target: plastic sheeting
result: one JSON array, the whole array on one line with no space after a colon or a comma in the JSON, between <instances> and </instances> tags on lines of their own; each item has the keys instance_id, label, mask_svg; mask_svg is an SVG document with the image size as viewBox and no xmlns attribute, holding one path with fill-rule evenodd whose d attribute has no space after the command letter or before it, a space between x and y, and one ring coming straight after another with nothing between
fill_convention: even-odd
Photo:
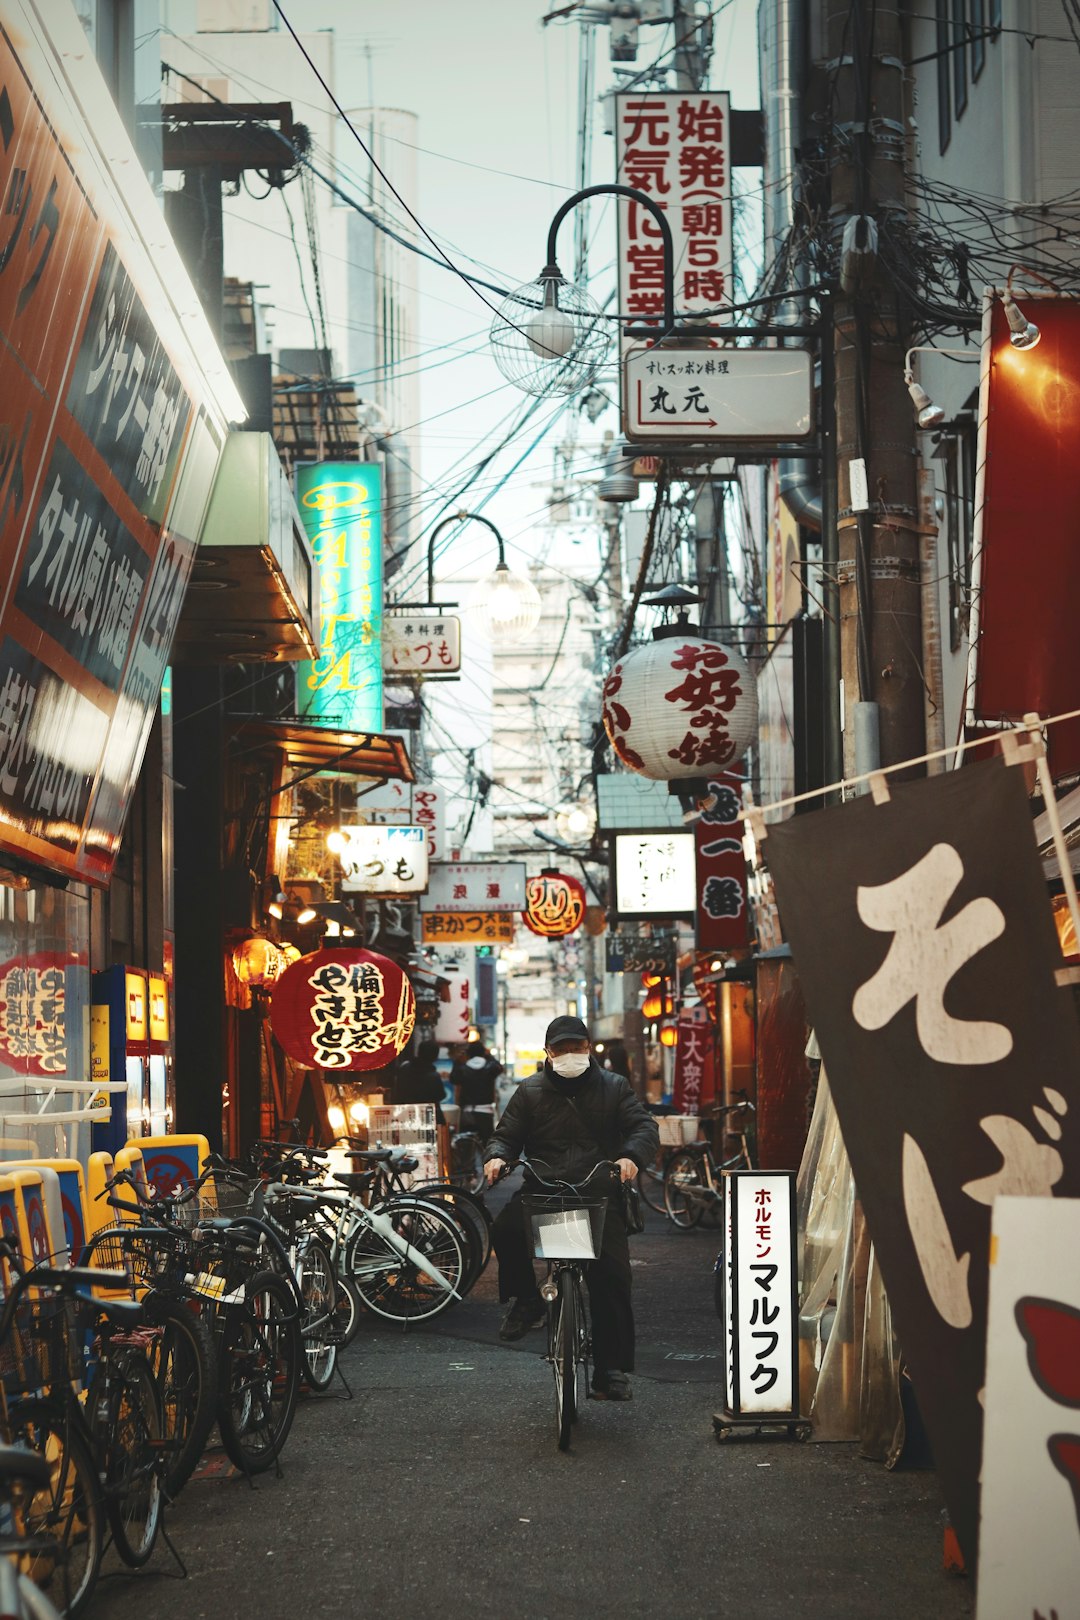
<instances>
[{"instance_id":1,"label":"plastic sheeting","mask_svg":"<svg viewBox=\"0 0 1080 1620\"><path fill-rule=\"evenodd\" d=\"M799 1324L800 1411L812 1421L814 1441L858 1441L864 1455L892 1466L898 1461L904 1444L904 1420L900 1397L900 1354L893 1330L890 1309L857 1192L823 1066L797 1184L798 1236L801 1253L801 1302Z\"/></svg>"}]
</instances>

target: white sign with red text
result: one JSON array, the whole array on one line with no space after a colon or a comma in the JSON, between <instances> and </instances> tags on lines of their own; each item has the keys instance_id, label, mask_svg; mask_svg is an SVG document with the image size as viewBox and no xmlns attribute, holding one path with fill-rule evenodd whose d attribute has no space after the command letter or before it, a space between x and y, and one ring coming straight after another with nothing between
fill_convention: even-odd
<instances>
[{"instance_id":1,"label":"white sign with red text","mask_svg":"<svg viewBox=\"0 0 1080 1620\"><path fill-rule=\"evenodd\" d=\"M675 308L680 315L714 311L731 300L733 266L731 205L730 98L726 92L625 93L616 97L617 182L647 194L664 212L673 237ZM619 199L619 312L647 321L655 320L663 309L663 271L662 242L658 223L648 210L629 199Z\"/></svg>"},{"instance_id":2,"label":"white sign with red text","mask_svg":"<svg viewBox=\"0 0 1080 1620\"><path fill-rule=\"evenodd\" d=\"M441 860L445 852L445 813L446 795L444 789L431 783L418 783L413 786L412 795L413 808L412 822L426 829L429 861Z\"/></svg>"},{"instance_id":3,"label":"white sign with red text","mask_svg":"<svg viewBox=\"0 0 1080 1620\"><path fill-rule=\"evenodd\" d=\"M641 347L627 352L624 365L624 431L629 439L739 442L800 440L809 435L813 426L813 382L811 353L800 349L668 348Z\"/></svg>"},{"instance_id":4,"label":"white sign with red text","mask_svg":"<svg viewBox=\"0 0 1080 1620\"><path fill-rule=\"evenodd\" d=\"M730 1416L798 1416L797 1360L797 1282L794 1239L795 1176L790 1172L735 1171L723 1174L724 1224L729 1234L724 1316L726 1337L730 1334L725 1407Z\"/></svg>"},{"instance_id":5,"label":"white sign with red text","mask_svg":"<svg viewBox=\"0 0 1080 1620\"><path fill-rule=\"evenodd\" d=\"M526 903L526 868L523 862L501 862L439 863L430 869L428 890L421 902L421 909L427 911L469 912L524 911Z\"/></svg>"},{"instance_id":6,"label":"white sign with red text","mask_svg":"<svg viewBox=\"0 0 1080 1620\"><path fill-rule=\"evenodd\" d=\"M467 1041L472 1021L472 977L457 965L442 963L438 972L449 981L447 1000L440 998L434 1036L440 1043L463 1043Z\"/></svg>"}]
</instances>

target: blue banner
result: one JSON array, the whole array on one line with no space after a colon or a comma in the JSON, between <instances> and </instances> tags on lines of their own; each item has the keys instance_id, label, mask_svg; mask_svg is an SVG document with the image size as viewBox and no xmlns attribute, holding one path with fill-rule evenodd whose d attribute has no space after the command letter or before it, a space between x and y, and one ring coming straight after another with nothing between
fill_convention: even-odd
<instances>
[{"instance_id":1,"label":"blue banner","mask_svg":"<svg viewBox=\"0 0 1080 1620\"><path fill-rule=\"evenodd\" d=\"M381 467L375 464L332 462L297 467L297 500L314 556L320 584L319 658L297 664L297 711L317 723L353 731L382 731L383 721L382 666L382 496Z\"/></svg>"}]
</instances>

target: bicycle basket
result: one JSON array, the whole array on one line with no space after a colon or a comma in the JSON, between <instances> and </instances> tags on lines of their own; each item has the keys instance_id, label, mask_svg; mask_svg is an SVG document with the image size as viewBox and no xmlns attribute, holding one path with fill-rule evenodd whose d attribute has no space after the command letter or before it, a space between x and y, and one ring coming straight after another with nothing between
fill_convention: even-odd
<instances>
[{"instance_id":1,"label":"bicycle basket","mask_svg":"<svg viewBox=\"0 0 1080 1620\"><path fill-rule=\"evenodd\" d=\"M65 1297L47 1297L39 1300L24 1300L17 1306L11 1331L0 1348L0 1377L5 1393L10 1396L32 1393L81 1378L83 1369L80 1336L75 1325L73 1300Z\"/></svg>"},{"instance_id":2,"label":"bicycle basket","mask_svg":"<svg viewBox=\"0 0 1080 1620\"><path fill-rule=\"evenodd\" d=\"M263 1184L260 1178L246 1176L234 1171L223 1172L217 1171L205 1182L195 1197L177 1207L175 1217L178 1224L190 1230L206 1219L237 1217L246 1213L261 1216Z\"/></svg>"},{"instance_id":3,"label":"bicycle basket","mask_svg":"<svg viewBox=\"0 0 1080 1620\"><path fill-rule=\"evenodd\" d=\"M132 1289L149 1286L169 1270L174 1254L174 1247L165 1232L159 1237L119 1224L115 1227L102 1229L91 1239L87 1263L93 1268L127 1272Z\"/></svg>"},{"instance_id":4,"label":"bicycle basket","mask_svg":"<svg viewBox=\"0 0 1080 1620\"><path fill-rule=\"evenodd\" d=\"M534 1258L544 1260L594 1260L601 1251L604 1223L608 1205L607 1196L584 1198L579 1195L545 1194L523 1191L522 1206Z\"/></svg>"}]
</instances>

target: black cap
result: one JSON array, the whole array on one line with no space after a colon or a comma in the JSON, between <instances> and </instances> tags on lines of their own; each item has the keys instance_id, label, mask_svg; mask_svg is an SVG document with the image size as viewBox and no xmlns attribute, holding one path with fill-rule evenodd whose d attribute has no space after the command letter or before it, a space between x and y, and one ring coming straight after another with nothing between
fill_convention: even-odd
<instances>
[{"instance_id":1,"label":"black cap","mask_svg":"<svg viewBox=\"0 0 1080 1620\"><path fill-rule=\"evenodd\" d=\"M545 1036L545 1046L550 1047L557 1042L565 1040L590 1040L586 1024L579 1018L567 1015L554 1018L547 1028Z\"/></svg>"}]
</instances>

